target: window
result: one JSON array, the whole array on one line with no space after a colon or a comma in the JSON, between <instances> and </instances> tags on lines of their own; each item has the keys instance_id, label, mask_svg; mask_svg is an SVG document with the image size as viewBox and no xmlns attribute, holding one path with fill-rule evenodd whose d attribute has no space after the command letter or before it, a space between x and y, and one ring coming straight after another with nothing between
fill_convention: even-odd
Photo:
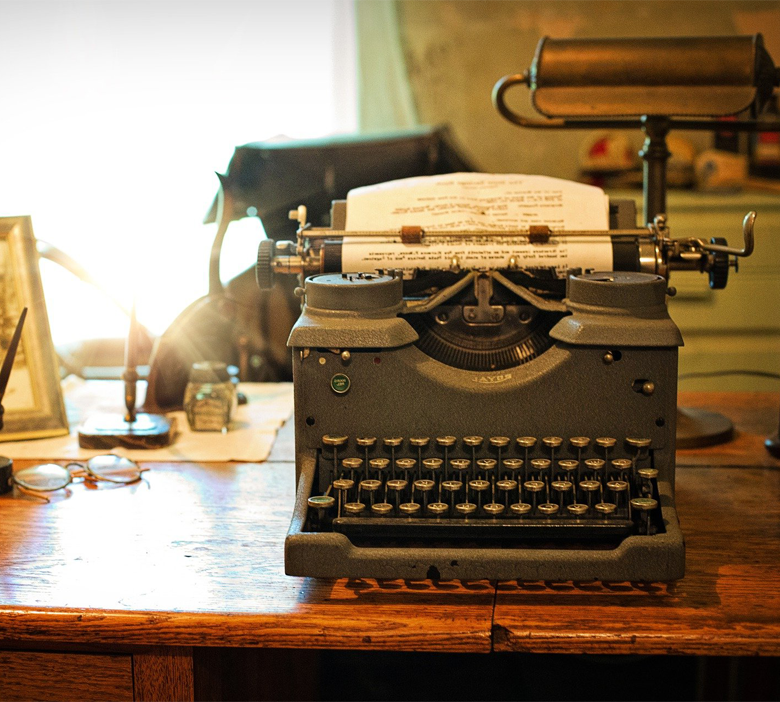
<instances>
[{"instance_id":1,"label":"window","mask_svg":"<svg viewBox=\"0 0 780 702\"><path fill-rule=\"evenodd\" d=\"M207 291L208 253L216 226L201 223L217 190L216 172L225 170L235 145L283 135L297 139L355 130L353 14L349 0L289 0L285 2L138 0L0 2L3 42L0 75L4 105L0 119L0 212L4 215L31 214L36 236L65 251L129 309L135 296L140 321L158 335L189 304ZM128 319L69 276L42 261L48 308L55 345L86 338L123 337ZM232 224L224 248L223 279L252 265L262 230L258 219L248 219Z\"/></svg>"}]
</instances>

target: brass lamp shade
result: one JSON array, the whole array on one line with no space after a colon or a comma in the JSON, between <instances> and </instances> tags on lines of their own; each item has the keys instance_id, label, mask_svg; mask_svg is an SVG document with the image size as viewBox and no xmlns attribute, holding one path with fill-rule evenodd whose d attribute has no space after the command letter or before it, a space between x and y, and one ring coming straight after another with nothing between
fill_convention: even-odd
<instances>
[{"instance_id":1,"label":"brass lamp shade","mask_svg":"<svg viewBox=\"0 0 780 702\"><path fill-rule=\"evenodd\" d=\"M533 105L538 112L550 118L572 118L629 117L648 115L699 117L720 117L736 114L754 105L759 109L768 97L777 78L774 63L764 48L761 34L751 36L594 39L554 39L547 37L540 39L529 74Z\"/></svg>"}]
</instances>

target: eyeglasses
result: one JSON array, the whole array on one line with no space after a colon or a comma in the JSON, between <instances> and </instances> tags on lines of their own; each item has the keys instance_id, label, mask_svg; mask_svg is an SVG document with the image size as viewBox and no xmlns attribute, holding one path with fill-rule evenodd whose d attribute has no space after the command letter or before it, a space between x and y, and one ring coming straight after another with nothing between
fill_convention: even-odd
<instances>
[{"instance_id":1,"label":"eyeglasses","mask_svg":"<svg viewBox=\"0 0 780 702\"><path fill-rule=\"evenodd\" d=\"M94 456L84 464L76 462L69 463L64 466L52 463L41 464L20 470L13 475L13 483L23 492L28 492L48 502L49 498L42 494L66 488L77 478L82 478L87 482L103 481L118 484L131 484L139 481L146 470L130 459L112 454Z\"/></svg>"}]
</instances>

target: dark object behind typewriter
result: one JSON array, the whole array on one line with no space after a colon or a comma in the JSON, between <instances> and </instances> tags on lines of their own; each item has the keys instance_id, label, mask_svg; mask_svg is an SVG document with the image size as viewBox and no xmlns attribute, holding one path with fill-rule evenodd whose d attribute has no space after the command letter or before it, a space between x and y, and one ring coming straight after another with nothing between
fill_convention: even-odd
<instances>
[{"instance_id":1,"label":"dark object behind typewriter","mask_svg":"<svg viewBox=\"0 0 780 702\"><path fill-rule=\"evenodd\" d=\"M237 147L229 164L225 182L234 200L233 219L244 218L251 207L255 209L269 238L290 239L291 229L288 212L302 204L306 205L310 221L316 226L327 225L332 201L346 198L348 191L354 188L409 177L475 170L474 166L453 143L446 127L425 127L407 131L363 136L354 135L324 139L275 143L259 142ZM205 223L215 222L216 199L206 218Z\"/></svg>"},{"instance_id":2,"label":"dark object behind typewriter","mask_svg":"<svg viewBox=\"0 0 780 702\"><path fill-rule=\"evenodd\" d=\"M290 239L295 225L288 219L288 211L306 203L311 222L327 225L332 200L345 199L351 188L407 177L476 170L451 142L446 128L426 128L373 136L354 136L271 144L260 142L237 147L222 181L232 203L230 222L247 216L255 208L269 239ZM199 299L182 312L157 343L151 362L146 408L156 411L180 408L191 364L202 360L219 360L238 366L241 380L271 382L292 380L291 358L285 342L300 313L299 301L292 293L298 282L294 277L284 277L271 291L258 290L253 267L226 283L224 292ZM217 208L215 201L204 222L215 222Z\"/></svg>"},{"instance_id":3,"label":"dark object behind typewriter","mask_svg":"<svg viewBox=\"0 0 780 702\"><path fill-rule=\"evenodd\" d=\"M556 118L594 118L609 116L671 115L693 117L722 116L737 114L749 108L759 111L771 94L778 76L759 33L753 36L622 39L558 39L544 38L539 42L529 76L534 107L544 116Z\"/></svg>"}]
</instances>

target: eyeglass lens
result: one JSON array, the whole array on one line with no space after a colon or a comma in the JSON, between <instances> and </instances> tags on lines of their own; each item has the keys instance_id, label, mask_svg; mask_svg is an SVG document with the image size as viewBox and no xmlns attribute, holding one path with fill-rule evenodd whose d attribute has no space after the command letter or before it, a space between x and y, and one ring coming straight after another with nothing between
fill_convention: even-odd
<instances>
[{"instance_id":1,"label":"eyeglass lens","mask_svg":"<svg viewBox=\"0 0 780 702\"><path fill-rule=\"evenodd\" d=\"M65 467L57 464L49 463L22 469L14 474L14 482L18 485L24 488L35 491L54 491L65 487L72 482L72 477L70 471Z\"/></svg>"},{"instance_id":2,"label":"eyeglass lens","mask_svg":"<svg viewBox=\"0 0 780 702\"><path fill-rule=\"evenodd\" d=\"M139 480L142 471L134 461L125 457L108 454L93 457L87 462L86 467L87 472L100 479L117 483L131 483Z\"/></svg>"}]
</instances>

